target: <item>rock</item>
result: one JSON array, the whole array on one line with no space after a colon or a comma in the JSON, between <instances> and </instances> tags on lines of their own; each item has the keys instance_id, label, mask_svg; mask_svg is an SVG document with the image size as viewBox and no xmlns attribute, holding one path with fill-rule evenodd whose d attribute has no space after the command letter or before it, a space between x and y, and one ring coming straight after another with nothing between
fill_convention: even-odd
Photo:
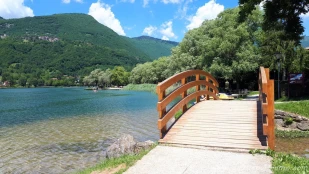
<instances>
[{"instance_id":1,"label":"rock","mask_svg":"<svg viewBox=\"0 0 309 174\"><path fill-rule=\"evenodd\" d=\"M140 142L136 143L134 150L134 151L136 154L142 152L140 151L145 150L151 148L154 144L154 142L149 140L148 141L142 142Z\"/></svg>"},{"instance_id":2,"label":"rock","mask_svg":"<svg viewBox=\"0 0 309 174\"><path fill-rule=\"evenodd\" d=\"M297 116L293 117L294 121L299 122L303 121L303 118L301 116L295 115Z\"/></svg>"},{"instance_id":3,"label":"rock","mask_svg":"<svg viewBox=\"0 0 309 174\"><path fill-rule=\"evenodd\" d=\"M275 119L284 119L284 116L280 115L275 115L277 114L274 115Z\"/></svg>"},{"instance_id":4,"label":"rock","mask_svg":"<svg viewBox=\"0 0 309 174\"><path fill-rule=\"evenodd\" d=\"M293 124L288 125L288 128L293 129L297 129L297 123L295 122L291 123Z\"/></svg>"},{"instance_id":5,"label":"rock","mask_svg":"<svg viewBox=\"0 0 309 174\"><path fill-rule=\"evenodd\" d=\"M129 135L126 134L126 135L121 136L119 139L110 146L107 148L106 153L106 158L115 158L125 154L134 154L134 149L137 142L134 140L133 136Z\"/></svg>"},{"instance_id":6,"label":"rock","mask_svg":"<svg viewBox=\"0 0 309 174\"><path fill-rule=\"evenodd\" d=\"M275 119L275 124L278 126L283 127L284 125L284 121L281 119Z\"/></svg>"},{"instance_id":7,"label":"rock","mask_svg":"<svg viewBox=\"0 0 309 174\"><path fill-rule=\"evenodd\" d=\"M303 121L297 124L297 128L298 128L303 131L305 131L309 130L309 121Z\"/></svg>"},{"instance_id":8,"label":"rock","mask_svg":"<svg viewBox=\"0 0 309 174\"><path fill-rule=\"evenodd\" d=\"M123 135L115 142L107 148L106 153L106 158L116 158L122 155L132 154L136 154L142 152L140 151L145 150L151 148L154 144L154 142L152 141L139 142L135 141L134 137L131 135L126 134L124 135Z\"/></svg>"}]
</instances>

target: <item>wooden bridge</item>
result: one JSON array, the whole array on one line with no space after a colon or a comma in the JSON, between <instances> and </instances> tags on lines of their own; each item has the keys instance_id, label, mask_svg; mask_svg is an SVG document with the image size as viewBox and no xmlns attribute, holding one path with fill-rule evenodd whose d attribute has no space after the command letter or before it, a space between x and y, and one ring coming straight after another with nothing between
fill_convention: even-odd
<instances>
[{"instance_id":1,"label":"wooden bridge","mask_svg":"<svg viewBox=\"0 0 309 174\"><path fill-rule=\"evenodd\" d=\"M199 70L190 70L175 75L158 84L157 88L157 92L159 99L157 106L159 113L158 127L160 131L160 138L159 143L166 144L187 145L211 147L223 148L248 149L275 149L274 120L274 81L269 79L269 68L260 67L259 76L259 99L256 101L227 101L219 100L218 93L218 82L213 76L206 72ZM167 93L174 84L180 84L180 86L171 92ZM183 112L180 118L175 119L175 113ZM205 96L206 101L200 101L201 95ZM195 101L195 105L190 106ZM174 101L178 99L178 103Z\"/></svg>"}]
</instances>

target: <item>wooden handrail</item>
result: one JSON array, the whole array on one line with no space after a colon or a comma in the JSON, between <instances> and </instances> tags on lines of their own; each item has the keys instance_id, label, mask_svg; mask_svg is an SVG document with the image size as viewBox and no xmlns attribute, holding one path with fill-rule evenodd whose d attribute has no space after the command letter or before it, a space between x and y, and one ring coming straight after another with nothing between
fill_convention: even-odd
<instances>
[{"instance_id":1,"label":"wooden handrail","mask_svg":"<svg viewBox=\"0 0 309 174\"><path fill-rule=\"evenodd\" d=\"M269 70L268 68L260 67L259 74L259 100L261 103L261 111L263 123L263 134L268 137L267 138L267 143L269 148L273 150L275 149L275 142L274 121L274 80L269 78Z\"/></svg>"},{"instance_id":2,"label":"wooden handrail","mask_svg":"<svg viewBox=\"0 0 309 174\"><path fill-rule=\"evenodd\" d=\"M197 104L200 100L200 95L206 95L206 99L209 100L211 95L215 101L220 99L217 95L219 92L217 88L219 85L217 81L213 76L206 72L201 70L187 70L189 71L182 72L175 75L158 84L156 89L158 96L159 100L157 105L157 109L159 113L158 127L160 131L160 138L163 138L166 133L167 129L166 127L169 120L175 115L178 110L182 109L182 113L186 112L188 103L195 98ZM168 95L166 95L166 89L181 80L181 85L173 91ZM181 95L182 99L177 103L168 111L166 111L166 107L177 97ZM187 90L195 86L196 91L188 96L187 94ZM189 83L186 78L191 76L195 76L195 80L190 82ZM205 90L200 90L200 85L206 86ZM200 76L206 76L205 80L200 80Z\"/></svg>"}]
</instances>

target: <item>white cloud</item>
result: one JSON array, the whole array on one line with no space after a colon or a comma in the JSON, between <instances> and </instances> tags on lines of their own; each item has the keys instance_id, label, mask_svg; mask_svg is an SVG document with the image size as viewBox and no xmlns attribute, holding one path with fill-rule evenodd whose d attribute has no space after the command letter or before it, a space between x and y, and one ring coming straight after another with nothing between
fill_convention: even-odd
<instances>
[{"instance_id":1,"label":"white cloud","mask_svg":"<svg viewBox=\"0 0 309 174\"><path fill-rule=\"evenodd\" d=\"M147 34L148 36L152 36L152 35L157 29L158 28L150 25L151 26L147 27L144 29L142 34Z\"/></svg>"},{"instance_id":2,"label":"white cloud","mask_svg":"<svg viewBox=\"0 0 309 174\"><path fill-rule=\"evenodd\" d=\"M167 40L168 42L169 38L168 37L164 36L163 35L162 40Z\"/></svg>"},{"instance_id":3,"label":"white cloud","mask_svg":"<svg viewBox=\"0 0 309 174\"><path fill-rule=\"evenodd\" d=\"M146 7L149 3L150 0L143 0L143 7Z\"/></svg>"},{"instance_id":4,"label":"white cloud","mask_svg":"<svg viewBox=\"0 0 309 174\"><path fill-rule=\"evenodd\" d=\"M100 23L110 28L120 35L124 35L125 37L125 33L121 25L119 20L117 18L116 19L114 14L111 10L111 7L107 4L101 3L100 0L98 0L98 2L92 4L89 9L89 13L88 14L92 16Z\"/></svg>"},{"instance_id":5,"label":"white cloud","mask_svg":"<svg viewBox=\"0 0 309 174\"><path fill-rule=\"evenodd\" d=\"M136 1L134 0L121 0L121 2L125 2L134 3Z\"/></svg>"},{"instance_id":6,"label":"white cloud","mask_svg":"<svg viewBox=\"0 0 309 174\"><path fill-rule=\"evenodd\" d=\"M216 3L215 0L211 0L208 2L204 4L206 5L199 7L195 15L194 16L189 18L190 24L185 27L189 30L199 27L202 24L204 20L208 20L215 19L220 12L224 11L224 6Z\"/></svg>"},{"instance_id":7,"label":"white cloud","mask_svg":"<svg viewBox=\"0 0 309 174\"><path fill-rule=\"evenodd\" d=\"M0 0L0 16L7 19L12 18L17 18L26 17L28 16L33 17L34 15L33 10L30 8L24 5L24 0Z\"/></svg>"},{"instance_id":8,"label":"white cloud","mask_svg":"<svg viewBox=\"0 0 309 174\"><path fill-rule=\"evenodd\" d=\"M307 14L301 14L300 17L305 18L309 18L309 13L305 13Z\"/></svg>"},{"instance_id":9,"label":"white cloud","mask_svg":"<svg viewBox=\"0 0 309 174\"><path fill-rule=\"evenodd\" d=\"M173 25L172 21L168 21L164 23L161 25L160 33L164 36L162 37L165 38L165 41L167 37L169 39L172 38L176 39L177 37L174 33L172 27L172 23Z\"/></svg>"},{"instance_id":10,"label":"white cloud","mask_svg":"<svg viewBox=\"0 0 309 174\"><path fill-rule=\"evenodd\" d=\"M71 2L71 0L62 0L63 3L68 4ZM83 3L83 0L74 0L75 2L78 2L78 3ZM74 1L72 0L72 1Z\"/></svg>"},{"instance_id":11,"label":"white cloud","mask_svg":"<svg viewBox=\"0 0 309 174\"><path fill-rule=\"evenodd\" d=\"M189 8L189 4L193 2L193 0L185 0L183 4L182 2L181 6L180 4L177 12L178 14L177 13L176 18L178 18L182 19L186 17L187 16L187 12Z\"/></svg>"},{"instance_id":12,"label":"white cloud","mask_svg":"<svg viewBox=\"0 0 309 174\"><path fill-rule=\"evenodd\" d=\"M172 3L173 4L177 4L181 2L183 0L162 0L163 3L166 4Z\"/></svg>"}]
</instances>

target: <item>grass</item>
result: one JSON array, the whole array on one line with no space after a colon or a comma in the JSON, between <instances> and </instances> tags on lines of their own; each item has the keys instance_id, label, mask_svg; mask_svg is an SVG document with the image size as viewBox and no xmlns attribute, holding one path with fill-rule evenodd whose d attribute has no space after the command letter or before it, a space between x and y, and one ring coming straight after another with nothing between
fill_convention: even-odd
<instances>
[{"instance_id":1,"label":"grass","mask_svg":"<svg viewBox=\"0 0 309 174\"><path fill-rule=\"evenodd\" d=\"M145 91L149 92L156 93L156 88L157 84L129 84L122 89L124 90L128 90L141 91Z\"/></svg>"},{"instance_id":2,"label":"grass","mask_svg":"<svg viewBox=\"0 0 309 174\"><path fill-rule=\"evenodd\" d=\"M291 102L281 103L277 103L275 104L275 108L281 110L297 114L304 116L309 118L309 100L302 100L304 101Z\"/></svg>"},{"instance_id":3,"label":"grass","mask_svg":"<svg viewBox=\"0 0 309 174\"><path fill-rule=\"evenodd\" d=\"M94 171L102 171L115 168L121 165L122 165L126 166L115 173L119 174L125 172L128 168L134 165L136 161L140 160L140 159L155 147L156 147L156 143L151 149L143 151L138 154L134 155L125 155L121 156L118 158L107 159L96 165L92 167L84 169L84 170L77 172L77 174L89 174Z\"/></svg>"},{"instance_id":4,"label":"grass","mask_svg":"<svg viewBox=\"0 0 309 174\"><path fill-rule=\"evenodd\" d=\"M300 131L294 130L288 131L280 130L276 129L275 132L275 136L278 138L291 138L289 139L298 138L309 138L309 131Z\"/></svg>"},{"instance_id":5,"label":"grass","mask_svg":"<svg viewBox=\"0 0 309 174\"><path fill-rule=\"evenodd\" d=\"M259 94L259 91L252 91L247 95L250 96Z\"/></svg>"},{"instance_id":6,"label":"grass","mask_svg":"<svg viewBox=\"0 0 309 174\"><path fill-rule=\"evenodd\" d=\"M264 154L273 158L272 162L272 166L271 170L275 173L273 174L298 174L298 173L302 174L309 173L309 160L303 157L300 157L296 155L283 153L279 153L269 149L265 151L266 152L259 150L250 150L249 153L254 155L255 154Z\"/></svg>"},{"instance_id":7,"label":"grass","mask_svg":"<svg viewBox=\"0 0 309 174\"><path fill-rule=\"evenodd\" d=\"M292 97L288 98L287 96L284 96L276 100L276 102L283 102L294 101L298 101L309 100L309 96L296 97Z\"/></svg>"}]
</instances>

